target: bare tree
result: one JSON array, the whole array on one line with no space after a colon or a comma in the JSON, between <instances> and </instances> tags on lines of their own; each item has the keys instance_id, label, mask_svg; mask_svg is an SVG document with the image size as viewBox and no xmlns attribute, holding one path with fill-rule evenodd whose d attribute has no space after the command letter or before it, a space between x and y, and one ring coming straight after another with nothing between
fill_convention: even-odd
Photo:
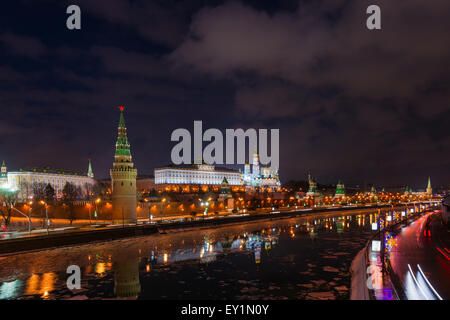
<instances>
[{"instance_id":1,"label":"bare tree","mask_svg":"<svg viewBox=\"0 0 450 320\"><path fill-rule=\"evenodd\" d=\"M16 202L18 197L18 191L12 191L5 189L0 189L0 202L1 208L0 210L3 222L6 227L10 224L11 215L13 209L12 209Z\"/></svg>"},{"instance_id":2,"label":"bare tree","mask_svg":"<svg viewBox=\"0 0 450 320\"><path fill-rule=\"evenodd\" d=\"M90 201L94 199L95 194L94 185L89 183L85 183L83 187L83 194L86 201Z\"/></svg>"},{"instance_id":3,"label":"bare tree","mask_svg":"<svg viewBox=\"0 0 450 320\"><path fill-rule=\"evenodd\" d=\"M45 214L45 207L40 204L41 201L45 201L46 197L45 188L46 190L46 184L40 182L38 183L34 182L31 187L33 196L32 213L39 217L43 217Z\"/></svg>"},{"instance_id":4,"label":"bare tree","mask_svg":"<svg viewBox=\"0 0 450 320\"><path fill-rule=\"evenodd\" d=\"M26 180L22 180L19 185L19 199L23 202L27 202L32 191L30 183L29 184Z\"/></svg>"},{"instance_id":5,"label":"bare tree","mask_svg":"<svg viewBox=\"0 0 450 320\"><path fill-rule=\"evenodd\" d=\"M47 184L44 191L45 192L44 199L47 204L52 205L55 203L55 199L56 199L55 195L55 191L51 184Z\"/></svg>"},{"instance_id":6,"label":"bare tree","mask_svg":"<svg viewBox=\"0 0 450 320\"><path fill-rule=\"evenodd\" d=\"M82 189L78 187L77 188L74 184L67 182L66 183L62 191L62 196L61 200L67 209L68 217L71 225L72 223L75 218L74 206L74 202L79 196L79 189Z\"/></svg>"}]
</instances>

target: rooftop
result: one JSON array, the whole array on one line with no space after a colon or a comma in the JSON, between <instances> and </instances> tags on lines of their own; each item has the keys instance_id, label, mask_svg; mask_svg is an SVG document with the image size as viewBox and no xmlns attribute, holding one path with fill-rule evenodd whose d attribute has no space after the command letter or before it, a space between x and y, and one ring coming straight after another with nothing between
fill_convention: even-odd
<instances>
[{"instance_id":1,"label":"rooftop","mask_svg":"<svg viewBox=\"0 0 450 320\"><path fill-rule=\"evenodd\" d=\"M87 173L83 173L73 170L57 169L53 169L49 167L26 167L20 169L14 172L25 172L36 173L57 174L66 175L83 176L87 176Z\"/></svg>"},{"instance_id":2,"label":"rooftop","mask_svg":"<svg viewBox=\"0 0 450 320\"><path fill-rule=\"evenodd\" d=\"M193 164L182 164L180 165L170 164L164 167L157 168L154 170L169 169L175 169L194 170L200 170L199 167L201 165ZM215 168L213 169L216 171L220 171L233 172L237 173L239 172L238 170L234 170L226 167L217 167L213 165L210 165Z\"/></svg>"}]
</instances>

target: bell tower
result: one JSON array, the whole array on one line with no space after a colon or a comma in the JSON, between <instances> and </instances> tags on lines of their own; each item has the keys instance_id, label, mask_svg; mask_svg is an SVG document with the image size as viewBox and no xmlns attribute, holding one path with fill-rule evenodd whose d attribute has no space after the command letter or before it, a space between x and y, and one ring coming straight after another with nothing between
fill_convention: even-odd
<instances>
[{"instance_id":1,"label":"bell tower","mask_svg":"<svg viewBox=\"0 0 450 320\"><path fill-rule=\"evenodd\" d=\"M136 182L137 170L133 164L130 149L130 145L127 138L127 131L123 113L124 107L120 105L120 116L118 130L118 134L115 151L113 167L110 171L112 192L113 220L114 223L132 223L136 222Z\"/></svg>"},{"instance_id":2,"label":"bell tower","mask_svg":"<svg viewBox=\"0 0 450 320\"><path fill-rule=\"evenodd\" d=\"M8 181L7 167L6 167L4 159L1 166L0 179L0 184L6 184Z\"/></svg>"}]
</instances>

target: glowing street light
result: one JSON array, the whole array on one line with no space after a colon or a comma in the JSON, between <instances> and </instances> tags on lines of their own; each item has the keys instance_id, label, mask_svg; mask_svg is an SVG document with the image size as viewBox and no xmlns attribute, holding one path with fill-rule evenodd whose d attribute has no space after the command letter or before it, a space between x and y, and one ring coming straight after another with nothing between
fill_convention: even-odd
<instances>
[{"instance_id":1,"label":"glowing street light","mask_svg":"<svg viewBox=\"0 0 450 320\"><path fill-rule=\"evenodd\" d=\"M48 210L48 206L46 202L42 200L39 202L42 206L43 204L45 208L46 218L46 226L47 234L49 234L49 227Z\"/></svg>"}]
</instances>

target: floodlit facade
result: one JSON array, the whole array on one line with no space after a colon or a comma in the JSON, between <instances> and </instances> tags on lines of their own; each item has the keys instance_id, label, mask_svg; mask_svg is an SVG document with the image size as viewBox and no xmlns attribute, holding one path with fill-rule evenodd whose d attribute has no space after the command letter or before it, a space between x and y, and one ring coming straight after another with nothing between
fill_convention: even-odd
<instances>
[{"instance_id":1,"label":"floodlit facade","mask_svg":"<svg viewBox=\"0 0 450 320\"><path fill-rule=\"evenodd\" d=\"M70 183L78 187L83 188L87 185L93 185L95 182L92 170L91 163L89 162L88 172L85 174L74 171L66 170L58 170L47 168L28 167L15 171L7 172L7 183L5 185L12 189L17 189L19 192L19 197L25 200L33 198L33 184L38 183L50 184L53 188L57 197L60 197L63 189L66 183Z\"/></svg>"},{"instance_id":2,"label":"floodlit facade","mask_svg":"<svg viewBox=\"0 0 450 320\"><path fill-rule=\"evenodd\" d=\"M177 184L184 185L182 184L197 185L221 185L221 184L225 177L230 185L238 186L243 184L241 177L241 172L224 168L217 168L213 165L202 164L200 165L172 166L155 169L155 184Z\"/></svg>"},{"instance_id":3,"label":"floodlit facade","mask_svg":"<svg viewBox=\"0 0 450 320\"><path fill-rule=\"evenodd\" d=\"M269 167L260 167L259 156L256 152L253 156L253 160L252 165L248 164L248 163L244 165L244 172L242 175L242 179L246 186L259 187L276 188L281 186L279 178L277 169L273 169L273 170Z\"/></svg>"}]
</instances>

